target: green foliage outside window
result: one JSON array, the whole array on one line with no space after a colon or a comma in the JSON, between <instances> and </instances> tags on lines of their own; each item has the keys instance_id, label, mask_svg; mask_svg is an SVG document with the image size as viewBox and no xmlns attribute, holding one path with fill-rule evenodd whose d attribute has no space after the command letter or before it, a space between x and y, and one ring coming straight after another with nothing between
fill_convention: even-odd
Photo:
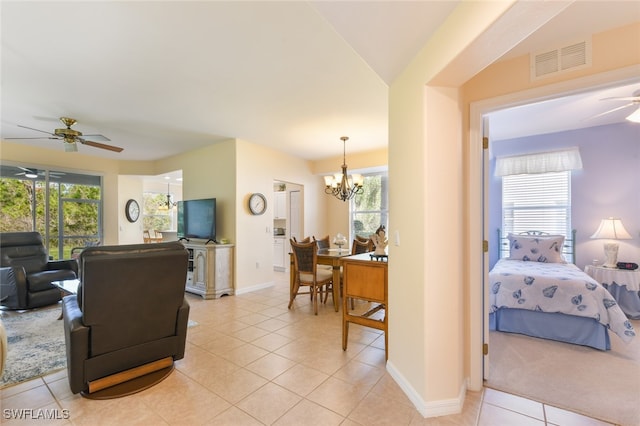
<instances>
[{"instance_id":1,"label":"green foliage outside window","mask_svg":"<svg viewBox=\"0 0 640 426\"><path fill-rule=\"evenodd\" d=\"M151 230L164 231L175 230L175 226L173 226L173 218L175 214L176 207L167 208L167 195L162 193L143 193L143 216L142 218L144 230Z\"/></svg>"},{"instance_id":2,"label":"green foliage outside window","mask_svg":"<svg viewBox=\"0 0 640 426\"><path fill-rule=\"evenodd\" d=\"M364 176L363 192L355 196L352 202L352 236L368 237L374 233L380 225L388 226L388 198L387 173L377 173Z\"/></svg>"},{"instance_id":3,"label":"green foliage outside window","mask_svg":"<svg viewBox=\"0 0 640 426\"><path fill-rule=\"evenodd\" d=\"M7 177L12 174L3 169L3 175L0 179L0 232L22 232L37 231L42 235L49 250L51 259L70 258L72 248L101 244L100 232L101 185L97 184L72 183L50 180L48 186L45 179L31 179ZM73 180L77 175L68 174L69 180ZM90 177L99 182L99 177Z\"/></svg>"}]
</instances>

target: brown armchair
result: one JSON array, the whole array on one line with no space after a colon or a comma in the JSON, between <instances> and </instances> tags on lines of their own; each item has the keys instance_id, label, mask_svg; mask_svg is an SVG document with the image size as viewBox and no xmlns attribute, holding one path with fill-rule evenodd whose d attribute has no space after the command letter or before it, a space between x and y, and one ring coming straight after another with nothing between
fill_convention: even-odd
<instances>
[{"instance_id":1,"label":"brown armchair","mask_svg":"<svg viewBox=\"0 0 640 426\"><path fill-rule=\"evenodd\" d=\"M72 392L92 398L110 398L136 392L151 386L166 377L172 370L174 361L184 357L189 307L184 295L187 272L188 252L180 242L167 243L90 247L83 250L80 256L80 281L77 294L63 298L63 315L67 357L68 380Z\"/></svg>"},{"instance_id":2,"label":"brown armchair","mask_svg":"<svg viewBox=\"0 0 640 426\"><path fill-rule=\"evenodd\" d=\"M0 234L0 264L2 271L2 280L0 287L0 299L3 306L12 309L29 309L57 303L61 298L61 290L51 282L77 278L78 265L75 260L50 261L45 248L41 234L37 232L9 232Z\"/></svg>"}]
</instances>

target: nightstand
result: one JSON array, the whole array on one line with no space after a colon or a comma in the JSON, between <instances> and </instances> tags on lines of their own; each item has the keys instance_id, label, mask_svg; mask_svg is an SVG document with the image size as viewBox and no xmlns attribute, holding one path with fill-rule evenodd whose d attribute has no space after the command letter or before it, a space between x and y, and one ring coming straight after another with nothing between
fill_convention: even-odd
<instances>
[{"instance_id":1,"label":"nightstand","mask_svg":"<svg viewBox=\"0 0 640 426\"><path fill-rule=\"evenodd\" d=\"M598 266L586 265L585 272L605 287L609 291L628 318L635 319L640 319L640 270L628 270L609 268Z\"/></svg>"}]
</instances>

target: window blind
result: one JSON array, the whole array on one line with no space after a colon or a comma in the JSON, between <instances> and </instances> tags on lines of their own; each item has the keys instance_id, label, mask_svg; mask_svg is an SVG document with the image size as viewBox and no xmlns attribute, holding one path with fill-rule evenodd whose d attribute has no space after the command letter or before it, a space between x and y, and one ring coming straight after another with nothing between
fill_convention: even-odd
<instances>
[{"instance_id":1,"label":"window blind","mask_svg":"<svg viewBox=\"0 0 640 426\"><path fill-rule=\"evenodd\" d=\"M571 236L571 197L570 190L571 176L569 171L537 174L525 174L504 176L502 180L502 230L503 236L513 233L520 233L533 230L546 232L552 234L563 235L567 238Z\"/></svg>"}]
</instances>

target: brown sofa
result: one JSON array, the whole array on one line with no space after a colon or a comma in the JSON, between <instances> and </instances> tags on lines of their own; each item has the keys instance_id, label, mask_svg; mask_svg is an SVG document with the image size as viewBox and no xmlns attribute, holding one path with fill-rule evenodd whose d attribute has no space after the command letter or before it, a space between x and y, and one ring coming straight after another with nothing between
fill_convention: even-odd
<instances>
[{"instance_id":1,"label":"brown sofa","mask_svg":"<svg viewBox=\"0 0 640 426\"><path fill-rule=\"evenodd\" d=\"M80 282L77 295L66 296L63 300L63 317L66 343L68 378L72 392L87 395L92 392L90 383L170 357L175 361L184 357L189 307L184 295L187 270L188 252L180 242L167 243L93 247L85 248L80 255Z\"/></svg>"},{"instance_id":2,"label":"brown sofa","mask_svg":"<svg viewBox=\"0 0 640 426\"><path fill-rule=\"evenodd\" d=\"M57 303L61 298L61 290L51 282L77 278L78 265L76 261L70 260L50 261L45 248L41 234L37 232L8 232L0 234L0 299L3 306L12 309L29 309Z\"/></svg>"}]
</instances>

